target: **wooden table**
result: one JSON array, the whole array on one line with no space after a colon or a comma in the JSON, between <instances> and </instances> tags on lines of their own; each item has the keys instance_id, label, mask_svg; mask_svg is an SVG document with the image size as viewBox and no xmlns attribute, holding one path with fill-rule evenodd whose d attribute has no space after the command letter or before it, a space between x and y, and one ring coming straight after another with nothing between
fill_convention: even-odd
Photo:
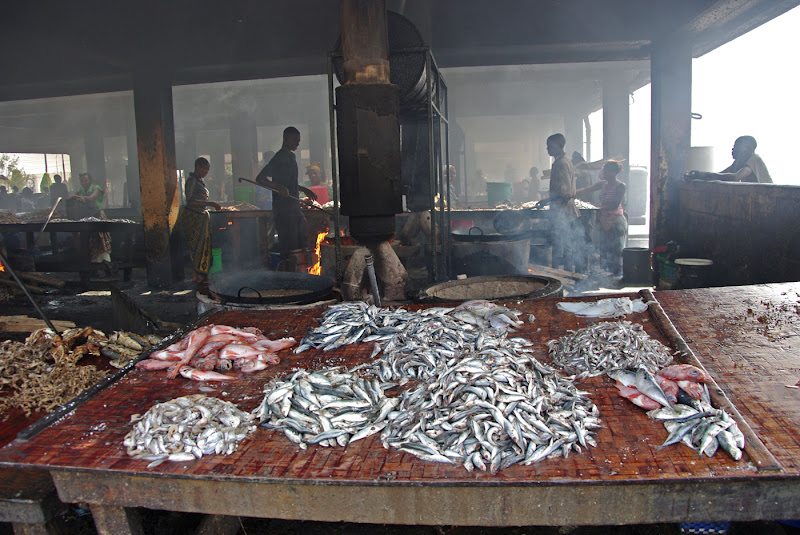
<instances>
[{"instance_id":1,"label":"wooden table","mask_svg":"<svg viewBox=\"0 0 800 535\"><path fill-rule=\"evenodd\" d=\"M51 221L45 229L50 235L53 253L49 256L42 256L36 259L37 270L49 272L79 272L83 286L87 286L91 273L98 268L91 264L89 254L89 237L91 233L97 232L120 233L124 238L115 248L113 263L122 270L124 280L130 280L132 268L134 267L134 234L142 229L142 223L107 220L94 222L86 221ZM44 222L36 222L9 224L0 224L0 233L25 233L28 248L33 249L38 235ZM75 237L74 243L75 253L71 257L57 247L57 233L72 233Z\"/></svg>"},{"instance_id":2,"label":"wooden table","mask_svg":"<svg viewBox=\"0 0 800 535\"><path fill-rule=\"evenodd\" d=\"M122 445L131 414L144 412L155 403L201 391L233 402L249 411L261 401L264 383L297 367L312 368L359 363L369 355L372 345L350 346L326 353L285 354L277 367L230 382L213 385L166 379L162 373L134 371L25 443L14 442L0 451L0 464L13 467L48 468L63 502L90 502L100 533L136 533L135 507L251 517L372 523L446 525L600 525L731 520L735 521L800 518L800 390L786 387L800 380L800 358L798 351L800 283L770 285L661 292L656 295L674 325L763 442L775 464L757 466L747 454L737 463L721 452L712 458L701 457L682 445L657 450L667 434L662 425L648 420L644 412L618 396L610 380L599 376L582 384L592 393L605 426L597 434L598 447L566 459L550 459L528 467L515 465L497 474L467 472L462 467L426 462L407 454L383 449L376 435L344 449L316 447L301 451L280 433L259 428L230 456L210 456L188 463L165 463L147 470L148 461L128 459ZM576 318L555 308L558 298L506 303L512 308L537 317L519 331L536 342L537 356L546 360L545 342L598 320ZM207 320L216 323L259 326L268 337L301 336L317 322L321 309L218 313ZM667 341L655 316L648 312L628 316L656 338Z\"/></svg>"}]
</instances>

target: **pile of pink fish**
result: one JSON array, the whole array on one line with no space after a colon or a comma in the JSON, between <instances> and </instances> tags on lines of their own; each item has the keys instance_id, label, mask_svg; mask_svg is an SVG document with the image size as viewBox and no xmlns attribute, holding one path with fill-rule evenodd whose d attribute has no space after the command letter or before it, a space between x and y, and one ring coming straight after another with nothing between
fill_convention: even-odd
<instances>
[{"instance_id":1,"label":"pile of pink fish","mask_svg":"<svg viewBox=\"0 0 800 535\"><path fill-rule=\"evenodd\" d=\"M635 372L626 370L612 370L607 373L614 380L620 396L645 409L651 410L664 406L669 407L679 402L679 398L685 395L695 400L701 400L706 394L704 384L711 382L711 378L702 370L694 366L685 364L667 366L659 371L653 376L643 368Z\"/></svg>"},{"instance_id":2,"label":"pile of pink fish","mask_svg":"<svg viewBox=\"0 0 800 535\"><path fill-rule=\"evenodd\" d=\"M280 360L276 352L296 344L294 338L271 340L265 337L259 329L252 327L236 328L223 325L206 325L187 334L181 340L163 350L152 352L148 359L137 362L136 367L145 370L168 370L167 377L175 378L179 372L184 377L195 380L227 380L236 378L213 370L225 371L237 369L245 373L251 373L265 369L269 365L278 364Z\"/></svg>"}]
</instances>

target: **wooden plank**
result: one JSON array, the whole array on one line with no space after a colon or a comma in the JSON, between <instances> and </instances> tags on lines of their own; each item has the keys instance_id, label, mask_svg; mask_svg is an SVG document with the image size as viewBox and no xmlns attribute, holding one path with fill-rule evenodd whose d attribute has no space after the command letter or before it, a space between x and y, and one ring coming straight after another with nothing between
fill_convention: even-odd
<instances>
[{"instance_id":1,"label":"wooden plank","mask_svg":"<svg viewBox=\"0 0 800 535\"><path fill-rule=\"evenodd\" d=\"M587 279L589 275L564 270L536 264L530 264L530 268L536 271L540 271L571 278L576 279Z\"/></svg>"},{"instance_id":2,"label":"wooden plank","mask_svg":"<svg viewBox=\"0 0 800 535\"><path fill-rule=\"evenodd\" d=\"M755 481L714 478L701 481L685 479L643 482L632 484L622 481L599 485L585 479L577 481L539 481L526 485L497 485L399 484L383 479L360 485L340 480L337 485L324 485L287 480L254 483L246 480L201 481L182 477L125 476L119 473L92 474L72 471L53 471L53 477L63 499L73 502L102 500L122 506L259 518L275 518L292 520L389 524L474 526L543 526L644 524L677 522L720 521L796 518L800 511L800 480L768 478Z\"/></svg>"},{"instance_id":3,"label":"wooden plank","mask_svg":"<svg viewBox=\"0 0 800 535\"><path fill-rule=\"evenodd\" d=\"M30 284L26 284L26 286L31 293L41 294L46 293L46 290L40 287ZM17 282L11 279L0 278L0 285L14 287L18 287Z\"/></svg>"},{"instance_id":4,"label":"wooden plank","mask_svg":"<svg viewBox=\"0 0 800 535\"><path fill-rule=\"evenodd\" d=\"M47 285L61 288L66 285L66 281L45 275L41 273L35 272L21 272L17 274L23 279L41 283Z\"/></svg>"},{"instance_id":5,"label":"wooden plank","mask_svg":"<svg viewBox=\"0 0 800 535\"><path fill-rule=\"evenodd\" d=\"M0 331L9 332L32 332L39 329L47 328L47 324L43 320L26 316L0 316ZM53 325L60 331L67 329L77 327L74 322L63 320L52 320Z\"/></svg>"},{"instance_id":6,"label":"wooden plank","mask_svg":"<svg viewBox=\"0 0 800 535\"><path fill-rule=\"evenodd\" d=\"M650 311L662 332L670 341L670 345L682 355L687 363L699 368L712 378L709 390L713 406L724 410L736 421L738 426L746 438L745 451L751 459L758 467L760 471L783 472L782 466L756 434L710 373L705 368L685 341L666 314L651 290L643 289L640 293L649 306Z\"/></svg>"}]
</instances>

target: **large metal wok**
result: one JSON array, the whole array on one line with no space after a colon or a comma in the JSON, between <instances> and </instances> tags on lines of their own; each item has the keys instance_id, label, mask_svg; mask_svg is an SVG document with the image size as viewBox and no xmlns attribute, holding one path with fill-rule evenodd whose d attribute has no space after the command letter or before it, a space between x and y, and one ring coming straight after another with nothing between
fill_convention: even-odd
<instances>
[{"instance_id":1,"label":"large metal wok","mask_svg":"<svg viewBox=\"0 0 800 535\"><path fill-rule=\"evenodd\" d=\"M331 294L334 283L332 278L301 273L265 271L261 270L252 270L228 273L212 281L210 288L216 295L217 299L223 303L234 303L263 305L278 304L307 304L326 299Z\"/></svg>"}]
</instances>

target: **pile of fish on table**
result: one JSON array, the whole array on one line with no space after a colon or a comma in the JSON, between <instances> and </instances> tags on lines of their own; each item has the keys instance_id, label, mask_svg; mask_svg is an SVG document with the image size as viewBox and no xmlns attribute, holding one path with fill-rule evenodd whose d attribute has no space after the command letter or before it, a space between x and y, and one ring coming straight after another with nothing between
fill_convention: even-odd
<instances>
[{"instance_id":1,"label":"pile of fish on table","mask_svg":"<svg viewBox=\"0 0 800 535\"><path fill-rule=\"evenodd\" d=\"M735 460L741 459L745 441L745 437L734 420L722 409L716 409L712 405L707 385L712 379L706 372L692 365L680 364L663 368L653 375L643 368L633 371L620 369L608 371L608 376L615 380L620 396L649 411L647 417L663 423L669 435L660 448L681 442L702 455L713 456L720 447Z\"/></svg>"},{"instance_id":2,"label":"pile of fish on table","mask_svg":"<svg viewBox=\"0 0 800 535\"><path fill-rule=\"evenodd\" d=\"M150 371L167 370L167 378L174 378L179 374L186 378L201 381L220 381L236 379L232 376L212 370L226 371L236 369L244 373L251 373L265 369L270 365L278 364L280 360L276 352L295 345L295 338L285 338L277 340L270 340L258 329L254 327L235 328L230 326L210 324L195 329L167 348L151 353L148 358L135 363L137 368Z\"/></svg>"},{"instance_id":3,"label":"pile of fish on table","mask_svg":"<svg viewBox=\"0 0 800 535\"><path fill-rule=\"evenodd\" d=\"M134 427L124 438L123 444L126 448L127 454L135 458L152 461L147 468L156 467L164 461L180 462L193 460L209 454L220 454L227 455L235 451L241 441L255 429L255 417L249 413L239 409L232 403L200 394L195 394L156 404L143 415L135 414L130 417Z\"/></svg>"},{"instance_id":4,"label":"pile of fish on table","mask_svg":"<svg viewBox=\"0 0 800 535\"><path fill-rule=\"evenodd\" d=\"M578 330L572 331L556 340L547 341L550 356L554 365L562 369L567 373L576 375L578 380L601 375L612 368L635 369L642 366L652 373L671 362L673 357L671 351L657 340L650 337L644 330L642 325L624 321L616 322L600 322Z\"/></svg>"},{"instance_id":5,"label":"pile of fish on table","mask_svg":"<svg viewBox=\"0 0 800 535\"><path fill-rule=\"evenodd\" d=\"M486 301L471 301L454 308L430 308L415 312L402 309L379 308L356 301L330 307L324 314L322 324L303 339L295 352L314 347L325 351L356 342L373 343L372 360L345 373L334 370L296 373L288 379L268 385L258 416L266 427L282 429L290 440L302 444L343 445L380 431L383 446L397 448L426 460L463 465L468 470L479 469L495 472L517 463L529 464L553 456L564 456L595 444L593 433L600 425L597 408L572 380L534 359L530 340L508 337L508 328L522 325L518 313ZM396 397L383 398L385 391L393 387L391 380L410 387L399 391ZM358 378L356 371L369 373L381 381Z\"/></svg>"},{"instance_id":6,"label":"pile of fish on table","mask_svg":"<svg viewBox=\"0 0 800 535\"><path fill-rule=\"evenodd\" d=\"M606 374L614 380L620 396L647 410L650 418L664 423L669 435L661 448L681 442L703 455L713 456L719 446L735 460L741 460L745 439L734 420L723 410L712 407L707 385L712 380L704 370L686 364L668 365L672 360L671 350L645 333L641 325L626 321L597 323L576 331L571 331L560 339L547 342L553 363L579 379Z\"/></svg>"}]
</instances>

